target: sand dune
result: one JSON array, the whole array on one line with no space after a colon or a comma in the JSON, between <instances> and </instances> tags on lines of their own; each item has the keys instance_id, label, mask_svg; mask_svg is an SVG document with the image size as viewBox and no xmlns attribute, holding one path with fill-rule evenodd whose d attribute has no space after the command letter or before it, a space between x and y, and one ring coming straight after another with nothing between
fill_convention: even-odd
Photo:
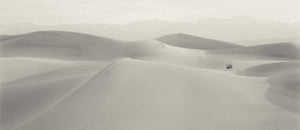
<instances>
[{"instance_id":1,"label":"sand dune","mask_svg":"<svg viewBox=\"0 0 300 130\"><path fill-rule=\"evenodd\" d=\"M14 39L22 36L23 35L0 35L0 42L2 42L8 40Z\"/></svg>"},{"instance_id":2,"label":"sand dune","mask_svg":"<svg viewBox=\"0 0 300 130\"><path fill-rule=\"evenodd\" d=\"M3 83L20 79L37 74L66 68L73 67L77 66L79 64L66 61L50 59L33 58L23 57L16 57L12 58L0 58L0 84Z\"/></svg>"},{"instance_id":3,"label":"sand dune","mask_svg":"<svg viewBox=\"0 0 300 130\"><path fill-rule=\"evenodd\" d=\"M275 44L268 44L260 45L245 47L217 50L207 51L207 56L218 57L218 56L222 56L228 59L237 59L242 60L240 59L249 60L255 60L259 59L266 60L298 60L299 58L299 48L296 44L290 43L277 43Z\"/></svg>"},{"instance_id":4,"label":"sand dune","mask_svg":"<svg viewBox=\"0 0 300 130\"><path fill-rule=\"evenodd\" d=\"M300 87L300 81L299 83L300 75L300 69L299 62L278 62L276 63L272 63L259 65L251 67L243 71L238 72L238 74L253 76L265 76L268 78L267 81L270 84L270 88L267 90L265 94L267 99L272 103L280 107L288 110L293 112L300 113L300 103L299 99Z\"/></svg>"},{"instance_id":5,"label":"sand dune","mask_svg":"<svg viewBox=\"0 0 300 130\"><path fill-rule=\"evenodd\" d=\"M21 37L15 39L7 40L1 43L1 47L3 51L1 53L2 56L16 56L39 57L50 58L63 59L73 59L77 60L82 59L105 59L112 58L129 55L129 51L125 49L121 41L100 37L84 34L68 32L52 31L43 31L41 32L36 32L22 35Z\"/></svg>"},{"instance_id":6,"label":"sand dune","mask_svg":"<svg viewBox=\"0 0 300 130\"><path fill-rule=\"evenodd\" d=\"M5 86L2 88L1 111L1 127L4 129L8 129L14 127L18 124L30 118L53 102L57 100L67 92L71 90L74 86L80 83L81 78L73 78L69 79L56 80L46 82L42 82L34 83L36 82L21 84L12 86Z\"/></svg>"},{"instance_id":7,"label":"sand dune","mask_svg":"<svg viewBox=\"0 0 300 130\"><path fill-rule=\"evenodd\" d=\"M253 66L246 69L242 71L238 72L238 74L254 76L269 76L277 74L289 72L293 71L293 72L297 71L297 70L300 66L298 61L293 61L295 62L280 62L265 64Z\"/></svg>"},{"instance_id":8,"label":"sand dune","mask_svg":"<svg viewBox=\"0 0 300 130\"><path fill-rule=\"evenodd\" d=\"M184 64L194 66L201 66L200 60L205 56L203 51L199 50L180 48L173 46L167 45L161 42L153 40L143 41L134 41L130 42L126 41L120 41L101 37L78 33L65 32L57 31L44 31L42 32L36 32L28 34L24 34L16 39L7 40L3 42L0 46L2 49L1 55L5 57L24 56L31 57L48 58L52 58L66 60L103 60L113 58L124 57L128 57L155 61Z\"/></svg>"},{"instance_id":9,"label":"sand dune","mask_svg":"<svg viewBox=\"0 0 300 130\"><path fill-rule=\"evenodd\" d=\"M27 77L2 84L1 106L1 110L2 114L1 123L4 128L8 128L13 127L22 122L30 118L39 112L45 109L50 104L54 102L60 98L69 91L73 89L74 87L79 86L82 81L88 79L96 73L100 69L104 68L110 61L93 64L85 64L85 63L75 66L67 68L51 71L45 72L41 71L37 74L32 76L28 75Z\"/></svg>"},{"instance_id":10,"label":"sand dune","mask_svg":"<svg viewBox=\"0 0 300 130\"><path fill-rule=\"evenodd\" d=\"M139 129L145 130L160 129L184 130L189 129L239 129L243 130L254 129L282 129L295 130L300 128L299 123L300 118L299 111L299 71L298 48L292 44L284 43L244 47L224 42L191 36L183 34L177 34L163 37L156 40L136 41L122 41L80 33L56 31L44 31L14 36L2 36L1 49L1 108L1 129L38 130L108 129L126 130ZM233 64L233 69L226 69L226 64ZM165 43L161 39L170 41Z\"/></svg>"},{"instance_id":11,"label":"sand dune","mask_svg":"<svg viewBox=\"0 0 300 130\"><path fill-rule=\"evenodd\" d=\"M270 87L266 92L265 94L267 99L272 103L275 105L285 109L292 112L300 114L300 100L299 102L300 97L299 95L300 91L300 83L299 79L300 79L299 75L300 73L299 68L298 70L291 72L281 74L273 75L270 77L267 80L270 85Z\"/></svg>"},{"instance_id":12,"label":"sand dune","mask_svg":"<svg viewBox=\"0 0 300 130\"><path fill-rule=\"evenodd\" d=\"M163 44L158 42L145 41L137 42L128 42L111 39L102 37L79 33L68 32L58 31L43 31L39 32L35 32L27 34L24 34L15 39L5 40L7 41L2 42L1 47L3 51L1 55L6 57L19 56L39 57L50 58L62 59L73 60L100 60L112 58L136 56L157 53L163 50Z\"/></svg>"},{"instance_id":13,"label":"sand dune","mask_svg":"<svg viewBox=\"0 0 300 130\"><path fill-rule=\"evenodd\" d=\"M67 94L63 99L53 105L45 111L17 126L18 129L26 130L39 129L244 129L273 129L278 128L297 129L297 116L275 107L271 105L265 100L258 100L263 98L263 90L269 86L260 82L253 82L261 79L241 77L226 73L217 71L210 71L203 69L198 69L174 65L125 59L117 61L94 76L88 83L72 92ZM228 82L234 80L239 82ZM213 80L219 82L209 82Z\"/></svg>"},{"instance_id":14,"label":"sand dune","mask_svg":"<svg viewBox=\"0 0 300 130\"><path fill-rule=\"evenodd\" d=\"M149 41L142 41L134 42L130 45L135 49L137 53L136 52L135 56L131 56L131 58L144 60L167 63L184 65L189 66L199 67L203 67L204 66L203 61L205 58L205 52L201 50L182 48L165 44L161 42L153 40Z\"/></svg>"},{"instance_id":15,"label":"sand dune","mask_svg":"<svg viewBox=\"0 0 300 130\"><path fill-rule=\"evenodd\" d=\"M186 34L180 33L176 33L178 34L172 34L160 37L155 40L157 40L165 43L171 45L186 48L196 49L207 50L219 49L232 48L241 47L241 46L226 42L210 39L198 37Z\"/></svg>"}]
</instances>

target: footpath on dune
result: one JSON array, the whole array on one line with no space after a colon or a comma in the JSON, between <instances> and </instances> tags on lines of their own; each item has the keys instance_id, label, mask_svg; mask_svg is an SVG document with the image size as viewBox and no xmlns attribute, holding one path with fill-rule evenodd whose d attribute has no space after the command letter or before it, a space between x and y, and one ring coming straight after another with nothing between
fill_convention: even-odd
<instances>
[{"instance_id":1,"label":"footpath on dune","mask_svg":"<svg viewBox=\"0 0 300 130\"><path fill-rule=\"evenodd\" d=\"M298 116L281 109L264 100L264 92L268 87L263 78L256 78L237 76L233 74L219 71L200 69L169 64L128 59L123 59L112 63L106 69L102 70L85 82L70 91L57 101L35 116L17 127L22 130L43 129L112 129L207 129L297 129L298 125Z\"/></svg>"}]
</instances>

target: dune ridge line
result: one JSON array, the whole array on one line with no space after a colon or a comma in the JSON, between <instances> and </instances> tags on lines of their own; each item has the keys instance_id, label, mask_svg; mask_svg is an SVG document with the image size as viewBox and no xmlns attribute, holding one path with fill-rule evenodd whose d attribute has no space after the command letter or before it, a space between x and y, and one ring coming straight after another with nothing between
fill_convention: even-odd
<instances>
[{"instance_id":1,"label":"dune ridge line","mask_svg":"<svg viewBox=\"0 0 300 130\"><path fill-rule=\"evenodd\" d=\"M60 98L53 103L51 104L43 110L38 113L34 115L30 118L20 123L14 127L10 129L17 129L21 127L27 123L33 120L42 114L46 112L57 105L58 104L62 101L67 98L75 92L84 86L88 84L95 79L100 76L101 76L101 74L109 70L113 64L117 63L118 61L127 59L129 58L120 58L122 59L117 59L113 61L104 68L94 74L89 78L86 78L88 79L82 82L82 83L77 86L73 88L68 92L65 94Z\"/></svg>"}]
</instances>

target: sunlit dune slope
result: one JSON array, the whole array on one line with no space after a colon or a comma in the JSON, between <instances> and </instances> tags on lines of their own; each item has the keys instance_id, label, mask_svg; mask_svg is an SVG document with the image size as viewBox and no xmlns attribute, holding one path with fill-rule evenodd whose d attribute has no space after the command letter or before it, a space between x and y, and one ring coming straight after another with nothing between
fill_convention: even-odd
<instances>
[{"instance_id":1,"label":"sunlit dune slope","mask_svg":"<svg viewBox=\"0 0 300 130\"><path fill-rule=\"evenodd\" d=\"M46 110L41 112L16 126L15 128L24 130L41 129L123 129L207 129L254 129L258 128L263 129L296 129L298 124L297 116L276 107L264 100L264 91L268 86L259 79L239 76L224 72L209 70L159 63L134 60L130 59L123 59L112 63L97 73L87 82L81 86L63 96L59 101L49 106Z\"/></svg>"}]
</instances>

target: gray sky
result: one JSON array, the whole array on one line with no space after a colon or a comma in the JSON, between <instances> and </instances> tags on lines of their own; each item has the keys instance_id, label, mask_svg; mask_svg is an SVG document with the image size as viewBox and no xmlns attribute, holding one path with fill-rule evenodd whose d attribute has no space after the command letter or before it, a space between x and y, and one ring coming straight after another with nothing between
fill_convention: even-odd
<instances>
[{"instance_id":1,"label":"gray sky","mask_svg":"<svg viewBox=\"0 0 300 130\"><path fill-rule=\"evenodd\" d=\"M194 22L201 18L214 17L229 18L237 16L244 15L260 19L267 19L287 21L292 21L299 20L299 4L298 0L0 0L0 24L9 24L27 22L32 22L38 24L61 24L84 23L113 23L122 24L134 21L138 21L158 19L176 22Z\"/></svg>"}]
</instances>

